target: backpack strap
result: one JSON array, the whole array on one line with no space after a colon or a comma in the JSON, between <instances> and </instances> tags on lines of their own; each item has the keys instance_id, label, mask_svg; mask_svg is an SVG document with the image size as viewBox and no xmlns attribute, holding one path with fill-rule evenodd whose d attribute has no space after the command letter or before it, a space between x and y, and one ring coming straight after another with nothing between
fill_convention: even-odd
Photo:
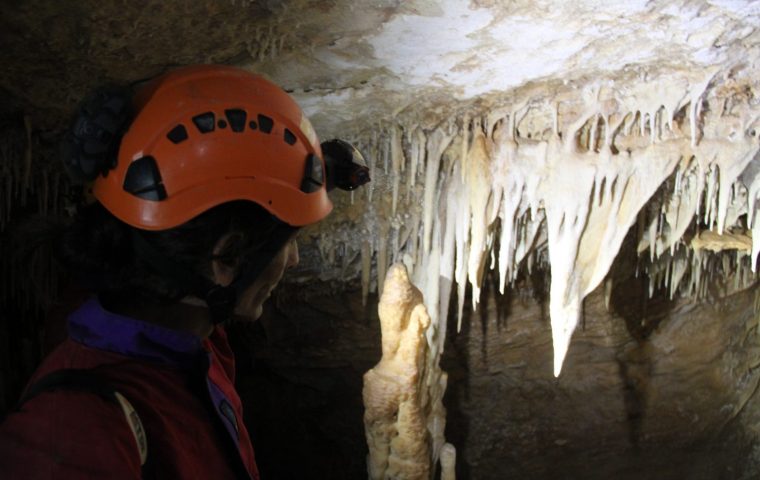
<instances>
[{"instance_id":1,"label":"backpack strap","mask_svg":"<svg viewBox=\"0 0 760 480\"><path fill-rule=\"evenodd\" d=\"M140 463L143 470L146 464L148 452L147 439L144 428L139 416L131 403L108 382L92 370L86 369L62 369L53 372L43 377L29 387L17 404L17 411L29 400L43 393L56 390L81 391L96 394L106 401L119 405L123 412L137 445L140 456Z\"/></svg>"}]
</instances>

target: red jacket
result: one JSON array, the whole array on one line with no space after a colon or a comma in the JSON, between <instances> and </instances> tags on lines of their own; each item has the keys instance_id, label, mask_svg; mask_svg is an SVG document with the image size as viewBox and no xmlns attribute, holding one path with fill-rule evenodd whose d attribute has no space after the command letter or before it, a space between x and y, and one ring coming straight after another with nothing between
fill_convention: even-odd
<instances>
[{"instance_id":1,"label":"red jacket","mask_svg":"<svg viewBox=\"0 0 760 480\"><path fill-rule=\"evenodd\" d=\"M69 317L69 338L46 358L31 380L30 385L50 372L68 368L92 369L103 377L134 406L147 434L148 456L145 473L160 479L211 479L258 478L253 449L243 421L242 406L234 387L234 358L223 329L219 327L206 339L107 312L93 298ZM3 478L46 479L136 479L142 476L137 442L120 407L104 400L93 393L69 390L57 390L34 396L0 426L0 474Z\"/></svg>"}]
</instances>

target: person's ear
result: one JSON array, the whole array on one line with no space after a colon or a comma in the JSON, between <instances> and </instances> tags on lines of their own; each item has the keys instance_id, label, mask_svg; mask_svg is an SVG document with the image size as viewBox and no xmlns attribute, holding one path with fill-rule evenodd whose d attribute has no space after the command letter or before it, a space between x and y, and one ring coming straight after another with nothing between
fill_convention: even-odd
<instances>
[{"instance_id":1,"label":"person's ear","mask_svg":"<svg viewBox=\"0 0 760 480\"><path fill-rule=\"evenodd\" d=\"M234 234L228 234L223 236L219 239L214 247L211 264L211 269L213 277L213 281L218 284L224 286L229 285L233 280L235 276L235 265L231 265L223 260L221 256L224 251L230 242L234 241Z\"/></svg>"},{"instance_id":2,"label":"person's ear","mask_svg":"<svg viewBox=\"0 0 760 480\"><path fill-rule=\"evenodd\" d=\"M300 260L298 243L295 237L289 242L288 247L288 256L286 260L286 269L290 269L296 267L299 263Z\"/></svg>"}]
</instances>

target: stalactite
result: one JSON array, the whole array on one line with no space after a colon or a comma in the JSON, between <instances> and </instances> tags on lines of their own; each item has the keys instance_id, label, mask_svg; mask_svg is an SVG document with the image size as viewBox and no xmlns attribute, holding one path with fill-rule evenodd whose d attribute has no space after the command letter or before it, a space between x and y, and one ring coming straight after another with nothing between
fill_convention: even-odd
<instances>
[{"instance_id":1,"label":"stalactite","mask_svg":"<svg viewBox=\"0 0 760 480\"><path fill-rule=\"evenodd\" d=\"M401 135L397 126L393 126L391 130L390 147L392 167L391 179L392 183L392 214L395 215L397 210L399 190L399 184L401 177L401 170L405 162L404 154L401 139Z\"/></svg>"},{"instance_id":2,"label":"stalactite","mask_svg":"<svg viewBox=\"0 0 760 480\"><path fill-rule=\"evenodd\" d=\"M368 157L370 160L368 165L370 178L376 178L377 174L376 169L376 161L378 157L377 152L377 131L373 131L371 140L366 149L369 152ZM375 186L377 182L369 182L366 189L367 195L367 200L371 205Z\"/></svg>"},{"instance_id":3,"label":"stalactite","mask_svg":"<svg viewBox=\"0 0 760 480\"><path fill-rule=\"evenodd\" d=\"M458 190L457 198L462 199L456 203L455 236L455 268L454 277L457 284L458 315L457 324L457 332L461 331L464 305L467 282L467 270L469 250L467 242L469 238L470 224L470 217L469 202L465 201L466 195L466 188L463 183Z\"/></svg>"},{"instance_id":4,"label":"stalactite","mask_svg":"<svg viewBox=\"0 0 760 480\"><path fill-rule=\"evenodd\" d=\"M361 251L361 261L362 266L361 273L362 295L362 305L366 307L369 290L371 267L371 258L372 256L371 245L368 239L362 242Z\"/></svg>"},{"instance_id":5,"label":"stalactite","mask_svg":"<svg viewBox=\"0 0 760 480\"><path fill-rule=\"evenodd\" d=\"M465 181L467 169L467 158L468 156L470 139L469 138L470 120L469 115L465 114L462 121L460 155L460 163L461 167L460 169L461 177L462 181Z\"/></svg>"},{"instance_id":6,"label":"stalactite","mask_svg":"<svg viewBox=\"0 0 760 480\"><path fill-rule=\"evenodd\" d=\"M417 127L411 131L410 150L410 158L409 179L407 185L407 194L411 195L416 183L417 170L419 165L423 160L424 152L424 146L426 142L425 135L421 128Z\"/></svg>"},{"instance_id":7,"label":"stalactite","mask_svg":"<svg viewBox=\"0 0 760 480\"><path fill-rule=\"evenodd\" d=\"M390 226L388 222L381 222L377 234L377 274L378 294L381 295L383 290L383 284L388 264L387 245L388 247L388 230Z\"/></svg>"},{"instance_id":8,"label":"stalactite","mask_svg":"<svg viewBox=\"0 0 760 480\"><path fill-rule=\"evenodd\" d=\"M467 156L469 164L466 177L468 208L470 212L470 236L467 271L469 281L473 288L472 300L474 309L476 308L479 298L484 269L486 248L486 236L488 225L486 213L491 193L492 180L490 170L490 161L488 141L479 122L475 124L472 145Z\"/></svg>"},{"instance_id":9,"label":"stalactite","mask_svg":"<svg viewBox=\"0 0 760 480\"><path fill-rule=\"evenodd\" d=\"M455 135L449 130L448 132L439 126L427 139L426 152L426 164L425 185L428 187L424 189L423 204L423 248L425 252L429 251L431 247L431 239L433 231L434 203L436 199L435 195L438 191L438 174L442 155Z\"/></svg>"},{"instance_id":10,"label":"stalactite","mask_svg":"<svg viewBox=\"0 0 760 480\"><path fill-rule=\"evenodd\" d=\"M726 234L746 216L746 227L753 232L750 258L730 265L738 286L754 271L760 251L760 222L756 219L755 204L760 196L760 174L747 175L748 166L758 151L757 135L747 119L723 118L720 108L699 106L713 101L708 88L714 79L713 73L706 78L647 81L629 88L600 85L586 90L583 106L564 100L525 101L487 113L459 115L456 143L449 121L427 132L413 120L392 123L385 131L376 131L363 147L379 162L372 174L388 177L375 185L377 196L368 191L367 202L377 207L386 224L376 223L370 228L377 238L377 276L391 260L403 260L425 294L432 317L437 318L438 333L444 335L448 300L456 288L459 330L461 326L467 283L472 287L472 309L476 309L486 262L498 272L501 293L517 280L519 271L533 269L536 262L545 262L551 271L550 312L555 348L555 375L559 373L578 319L583 298L603 282L629 228L636 222L641 267L650 277L651 294L663 287L672 298L680 291L704 296L706 268L713 268L702 254L692 253L682 239L705 230ZM552 121L551 130L530 131L536 124L521 121L539 109ZM362 249L363 266L372 255L372 248L365 243ZM441 336L429 339L432 349L442 349ZM363 277L371 266L362 269L364 290L375 280ZM605 299L609 302L612 286L605 282Z\"/></svg>"},{"instance_id":11,"label":"stalactite","mask_svg":"<svg viewBox=\"0 0 760 480\"><path fill-rule=\"evenodd\" d=\"M456 260L457 216L461 199L461 191L464 187L459 170L463 167L461 161L454 164L443 191L444 213L444 230L441 251L442 249L440 265L441 289L439 307L438 324L440 332L439 339L439 350L442 354L446 334L450 296L455 282Z\"/></svg>"},{"instance_id":12,"label":"stalactite","mask_svg":"<svg viewBox=\"0 0 760 480\"><path fill-rule=\"evenodd\" d=\"M57 296L57 269L50 250L42 248L32 254L17 250L24 245L11 245L10 238L6 233L8 225L23 220L22 215L60 215L67 205L59 197L68 185L62 173L57 147L41 141L41 136L34 130L29 115L16 119L6 119L0 132L0 247L6 254L0 264L0 300L11 309L16 309L32 317L50 304ZM34 342L33 348L40 347Z\"/></svg>"},{"instance_id":13,"label":"stalactite","mask_svg":"<svg viewBox=\"0 0 760 480\"><path fill-rule=\"evenodd\" d=\"M515 137L516 123L515 125L516 111L509 114L508 127L504 127L494 132L494 139L493 166L495 191L502 194L497 193L494 198L496 204L501 206L499 214L501 228L500 232L498 268L499 272L499 291L503 294L505 290L506 279L511 277L510 272L514 270L513 265L520 262L515 260L515 251L520 243L515 237L515 225L517 221L517 211L523 198L524 191L524 178L517 164L517 143Z\"/></svg>"},{"instance_id":14,"label":"stalactite","mask_svg":"<svg viewBox=\"0 0 760 480\"><path fill-rule=\"evenodd\" d=\"M611 277L607 277L604 283L604 300L605 308L609 313L610 309L610 304L613 286L613 281Z\"/></svg>"},{"instance_id":15,"label":"stalactite","mask_svg":"<svg viewBox=\"0 0 760 480\"><path fill-rule=\"evenodd\" d=\"M391 145L387 144L383 142L381 150L382 151L383 165L383 171L385 176L388 176L389 174L390 159Z\"/></svg>"}]
</instances>

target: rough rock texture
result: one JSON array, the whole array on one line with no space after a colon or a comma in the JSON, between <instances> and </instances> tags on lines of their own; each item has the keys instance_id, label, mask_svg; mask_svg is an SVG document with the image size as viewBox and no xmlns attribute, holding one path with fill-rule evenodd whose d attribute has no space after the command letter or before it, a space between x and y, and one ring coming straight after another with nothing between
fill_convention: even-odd
<instances>
[{"instance_id":1,"label":"rough rock texture","mask_svg":"<svg viewBox=\"0 0 760 480\"><path fill-rule=\"evenodd\" d=\"M479 321L475 318L463 335L454 340L455 360L446 365L453 380L447 406L452 433L448 438L458 446L466 478L547 478L622 479L649 478L753 478L757 473L757 460L749 456L754 436L737 417L742 411L757 411L758 399L754 396L759 377L754 370L760 351L757 347L757 318L753 313L754 292L746 292L711 305L656 301L649 304L643 317L640 300L630 297L613 302L620 316L605 311L602 295L597 291L585 301L585 323L575 336L576 348L569 353L565 374L555 380L538 367L550 359L550 337L545 331L546 314L539 303L516 296L508 301L491 301ZM455 378L454 365L461 366L461 377ZM620 287L636 290L634 281ZM457 443L455 431L465 437Z\"/></svg>"},{"instance_id":2,"label":"rough rock texture","mask_svg":"<svg viewBox=\"0 0 760 480\"><path fill-rule=\"evenodd\" d=\"M555 379L548 368L552 355L545 278L537 272L503 297L496 292L498 281L489 277L479 312L467 312L462 333L456 334L453 314L441 366L449 372L449 387L443 402L449 414L445 438L457 447L457 479L543 478L626 479L679 479L754 478L760 471L757 436L760 426L760 406L756 391L760 377L756 290L748 290L714 302L697 303L669 300L661 294L646 302L647 282L618 270L609 313L605 308L601 287L586 299L584 314L561 377ZM366 449L362 430L361 375L380 358L379 324L374 307L378 299L371 296L365 309L358 290L340 291L323 284L285 286L259 325L235 330L236 349L241 357L240 382L262 472L272 478L364 478ZM298 463L290 460L297 451Z\"/></svg>"},{"instance_id":3,"label":"rough rock texture","mask_svg":"<svg viewBox=\"0 0 760 480\"><path fill-rule=\"evenodd\" d=\"M517 90L548 91L564 84L572 89L593 81L633 83L664 73L704 75L716 65L729 70L732 77L751 77L757 70L760 7L754 2L672 0L612 2L593 0L566 2L519 0L509 2L444 0L321 0L317 1L227 0L113 2L28 0L0 4L0 62L4 67L0 74L0 110L20 108L33 114L33 124L57 128L83 94L104 81L135 82L179 64L218 62L244 65L268 75L298 95L321 135L366 127L404 112L436 124L442 115L459 107L458 101L479 103L482 96L507 94L520 100Z\"/></svg>"}]
</instances>

